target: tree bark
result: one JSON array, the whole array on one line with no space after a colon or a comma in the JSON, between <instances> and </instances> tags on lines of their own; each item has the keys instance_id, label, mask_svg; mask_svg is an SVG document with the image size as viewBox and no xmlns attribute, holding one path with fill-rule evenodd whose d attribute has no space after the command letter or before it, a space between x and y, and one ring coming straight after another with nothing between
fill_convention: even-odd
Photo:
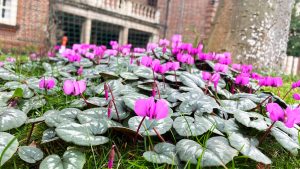
<instances>
[{"instance_id":1,"label":"tree bark","mask_svg":"<svg viewBox=\"0 0 300 169\"><path fill-rule=\"evenodd\" d=\"M212 31L208 41L207 48L208 51L216 51L218 52L227 51L231 52L235 62L246 64L251 64L266 71L278 71L282 69L286 55L287 45L291 15L294 2L294 0L220 0L220 4Z\"/></svg>"}]
</instances>

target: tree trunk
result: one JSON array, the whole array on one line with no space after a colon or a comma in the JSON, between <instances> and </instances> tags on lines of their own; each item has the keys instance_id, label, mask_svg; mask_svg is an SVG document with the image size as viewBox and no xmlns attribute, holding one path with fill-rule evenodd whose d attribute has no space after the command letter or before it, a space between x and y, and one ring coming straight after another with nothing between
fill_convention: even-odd
<instances>
[{"instance_id":1,"label":"tree trunk","mask_svg":"<svg viewBox=\"0 0 300 169\"><path fill-rule=\"evenodd\" d=\"M293 4L294 4L294 0L220 0L220 4L213 28L207 46L208 51L227 51L231 52L235 62L240 63L251 64L266 71L274 70L279 71L283 66L286 53L290 22Z\"/></svg>"}]
</instances>

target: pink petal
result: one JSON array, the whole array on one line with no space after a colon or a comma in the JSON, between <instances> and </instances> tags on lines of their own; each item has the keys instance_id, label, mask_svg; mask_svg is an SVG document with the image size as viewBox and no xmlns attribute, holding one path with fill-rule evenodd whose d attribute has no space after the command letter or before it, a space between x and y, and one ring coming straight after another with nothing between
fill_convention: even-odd
<instances>
[{"instance_id":1,"label":"pink petal","mask_svg":"<svg viewBox=\"0 0 300 169\"><path fill-rule=\"evenodd\" d=\"M81 80L77 82L79 85L79 91L81 95L86 89L86 84L85 80Z\"/></svg>"},{"instance_id":2,"label":"pink petal","mask_svg":"<svg viewBox=\"0 0 300 169\"><path fill-rule=\"evenodd\" d=\"M47 85L47 89L52 89L55 85L55 81L53 79L49 79Z\"/></svg>"},{"instance_id":3,"label":"pink petal","mask_svg":"<svg viewBox=\"0 0 300 169\"><path fill-rule=\"evenodd\" d=\"M148 111L149 106L147 100L149 99L137 99L135 103L134 109L135 113L139 116L146 116Z\"/></svg>"},{"instance_id":4,"label":"pink petal","mask_svg":"<svg viewBox=\"0 0 300 169\"><path fill-rule=\"evenodd\" d=\"M284 117L285 114L283 109L276 103L271 103L267 104L266 108L269 113L270 118L273 122L278 121L283 121Z\"/></svg>"},{"instance_id":5,"label":"pink petal","mask_svg":"<svg viewBox=\"0 0 300 169\"><path fill-rule=\"evenodd\" d=\"M73 81L74 90L73 95L77 96L78 95L80 94L80 89L79 85L77 81Z\"/></svg>"},{"instance_id":6,"label":"pink petal","mask_svg":"<svg viewBox=\"0 0 300 169\"><path fill-rule=\"evenodd\" d=\"M155 119L159 120L164 118L168 116L169 109L168 105L166 101L162 99L161 99L159 100L158 100L155 106L156 106L156 113L155 111L156 116Z\"/></svg>"},{"instance_id":7,"label":"pink petal","mask_svg":"<svg viewBox=\"0 0 300 169\"><path fill-rule=\"evenodd\" d=\"M67 80L64 82L63 89L65 94L68 95L72 94L74 92L74 88L73 81L71 80Z\"/></svg>"},{"instance_id":8,"label":"pink petal","mask_svg":"<svg viewBox=\"0 0 300 169\"><path fill-rule=\"evenodd\" d=\"M293 93L293 98L296 100L300 100L300 94L296 93L294 95Z\"/></svg>"},{"instance_id":9,"label":"pink petal","mask_svg":"<svg viewBox=\"0 0 300 169\"><path fill-rule=\"evenodd\" d=\"M45 82L44 78L42 79L41 79L39 83L39 87L40 89L44 89L45 87Z\"/></svg>"}]
</instances>

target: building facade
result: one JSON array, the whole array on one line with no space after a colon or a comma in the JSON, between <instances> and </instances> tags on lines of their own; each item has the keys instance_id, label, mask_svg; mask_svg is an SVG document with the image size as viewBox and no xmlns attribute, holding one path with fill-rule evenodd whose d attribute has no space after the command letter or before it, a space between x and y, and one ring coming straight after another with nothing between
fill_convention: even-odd
<instances>
[{"instance_id":1,"label":"building facade","mask_svg":"<svg viewBox=\"0 0 300 169\"><path fill-rule=\"evenodd\" d=\"M69 40L67 44L84 43L99 44L108 45L110 40L115 40L122 44L130 43L134 46L145 47L148 42L157 42L161 38L170 38L174 34L183 34L186 41L192 42L196 37L199 39L205 39L209 33L210 28L217 6L216 0L0 0L0 30L0 49L11 48L28 47L43 48L52 44L59 43L62 36L67 36Z\"/></svg>"}]
</instances>

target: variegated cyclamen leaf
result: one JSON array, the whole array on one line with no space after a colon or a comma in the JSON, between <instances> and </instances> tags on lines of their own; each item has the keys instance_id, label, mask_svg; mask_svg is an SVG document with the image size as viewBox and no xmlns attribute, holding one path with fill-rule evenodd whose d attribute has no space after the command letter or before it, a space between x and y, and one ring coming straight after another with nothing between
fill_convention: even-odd
<instances>
[{"instance_id":1,"label":"variegated cyclamen leaf","mask_svg":"<svg viewBox=\"0 0 300 169\"><path fill-rule=\"evenodd\" d=\"M242 98L242 99L236 101L232 100L220 100L221 105L224 107L229 107L245 111L251 110L257 107L257 106L254 102L249 99L245 98L247 99Z\"/></svg>"},{"instance_id":2,"label":"variegated cyclamen leaf","mask_svg":"<svg viewBox=\"0 0 300 169\"><path fill-rule=\"evenodd\" d=\"M62 139L67 142L71 142L77 145L84 146L93 146L107 143L110 140L106 137L102 136L99 135L105 132L107 132L106 131L108 127L106 122L104 120L100 122L92 122L83 124L79 124L74 122L70 122L59 124L59 125L55 130L58 136Z\"/></svg>"},{"instance_id":3,"label":"variegated cyclamen leaf","mask_svg":"<svg viewBox=\"0 0 300 169\"><path fill-rule=\"evenodd\" d=\"M179 160L176 154L176 149L175 145L168 143L159 143L154 146L154 151L147 151L143 153L143 157L148 161L153 163L162 164L166 164L177 165L179 164Z\"/></svg>"},{"instance_id":4,"label":"variegated cyclamen leaf","mask_svg":"<svg viewBox=\"0 0 300 169\"><path fill-rule=\"evenodd\" d=\"M56 127L60 124L64 122L75 122L76 120L77 115L81 112L81 110L74 108L67 108L60 111L56 110L50 110L46 112L43 116L45 117L45 123L50 127Z\"/></svg>"},{"instance_id":5,"label":"variegated cyclamen leaf","mask_svg":"<svg viewBox=\"0 0 300 169\"><path fill-rule=\"evenodd\" d=\"M12 135L8 133L4 132L0 132L0 158L2 154L2 159L0 159L0 167L12 157L17 150L18 149L19 143L15 136Z\"/></svg>"},{"instance_id":6,"label":"variegated cyclamen leaf","mask_svg":"<svg viewBox=\"0 0 300 169\"><path fill-rule=\"evenodd\" d=\"M256 129L260 131L264 131L268 128L270 124L267 122L266 121L262 115L255 112L247 112L239 110L240 111L236 111L238 112L234 114L235 119L240 123L247 127L255 128Z\"/></svg>"},{"instance_id":7,"label":"variegated cyclamen leaf","mask_svg":"<svg viewBox=\"0 0 300 169\"><path fill-rule=\"evenodd\" d=\"M231 146L235 148L236 150L240 151L243 155L247 156L251 159L265 164L271 164L271 160L265 155L257 148L252 144L250 139L239 133L233 132L231 132L228 138Z\"/></svg>"},{"instance_id":8,"label":"variegated cyclamen leaf","mask_svg":"<svg viewBox=\"0 0 300 169\"><path fill-rule=\"evenodd\" d=\"M283 147L294 155L297 156L298 154L298 149L300 149L299 143L292 139L289 135L277 128L272 128L270 134L275 137L276 141L280 144L283 146L281 147Z\"/></svg>"},{"instance_id":9,"label":"variegated cyclamen leaf","mask_svg":"<svg viewBox=\"0 0 300 169\"><path fill-rule=\"evenodd\" d=\"M203 116L199 116L195 115L195 118L193 118L189 116L184 116L178 117L174 120L173 127L180 136L197 136L201 135L210 130L220 135L224 135L221 132L216 129L215 128L214 124L210 122L207 118Z\"/></svg>"},{"instance_id":10,"label":"variegated cyclamen leaf","mask_svg":"<svg viewBox=\"0 0 300 169\"><path fill-rule=\"evenodd\" d=\"M176 151L178 155L182 161L189 162L193 164L197 164L199 159L200 161L201 159L201 166L203 167L218 166L224 166L233 159L233 157L237 156L238 155L238 151L232 148L228 143L227 139L223 137L211 137L207 142L207 146L208 147L204 148L196 142L191 140L185 139L180 140L176 145Z\"/></svg>"},{"instance_id":11,"label":"variegated cyclamen leaf","mask_svg":"<svg viewBox=\"0 0 300 169\"><path fill-rule=\"evenodd\" d=\"M9 108L1 108L0 111L0 131L6 131L15 128L19 127L25 123L27 119L27 117L25 113L24 112L17 109Z\"/></svg>"},{"instance_id":12,"label":"variegated cyclamen leaf","mask_svg":"<svg viewBox=\"0 0 300 169\"><path fill-rule=\"evenodd\" d=\"M173 120L169 117L163 118L165 119L155 120L149 120L148 117L146 117L141 126L139 133L144 136L153 136L157 135L155 131L154 132L154 127L158 132L160 134L164 134L170 130L172 126L173 122ZM135 131L137 131L139 125L143 118L144 117L137 116L133 116L135 117L131 117L128 122L129 128Z\"/></svg>"},{"instance_id":13,"label":"variegated cyclamen leaf","mask_svg":"<svg viewBox=\"0 0 300 169\"><path fill-rule=\"evenodd\" d=\"M69 149L71 150L68 150L64 153L62 158L55 154L47 156L41 163L39 167L39 169L81 169L83 168L86 161L86 159L85 154L79 151L74 149Z\"/></svg>"},{"instance_id":14,"label":"variegated cyclamen leaf","mask_svg":"<svg viewBox=\"0 0 300 169\"><path fill-rule=\"evenodd\" d=\"M19 146L18 153L19 157L24 161L28 163L35 163L43 158L43 152L38 148L30 146L21 146L20 148Z\"/></svg>"}]
</instances>

